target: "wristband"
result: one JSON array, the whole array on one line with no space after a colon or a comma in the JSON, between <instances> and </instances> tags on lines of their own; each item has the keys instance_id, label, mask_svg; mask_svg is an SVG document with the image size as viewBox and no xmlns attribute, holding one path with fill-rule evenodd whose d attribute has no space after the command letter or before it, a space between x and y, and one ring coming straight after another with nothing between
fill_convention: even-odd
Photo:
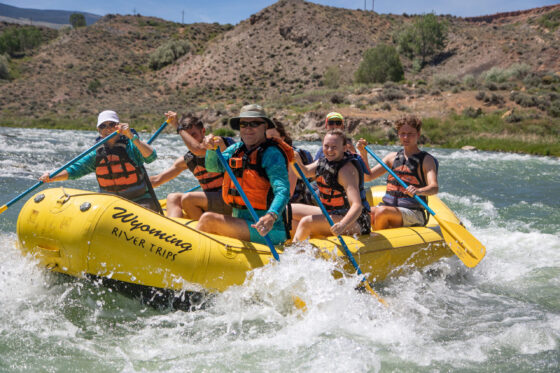
<instances>
[{"instance_id":1,"label":"wristband","mask_svg":"<svg viewBox=\"0 0 560 373\"><path fill-rule=\"evenodd\" d=\"M139 140L139 136L136 134L134 134L134 135L131 139L132 142L136 141L134 140Z\"/></svg>"},{"instance_id":2,"label":"wristband","mask_svg":"<svg viewBox=\"0 0 560 373\"><path fill-rule=\"evenodd\" d=\"M274 219L275 222L278 218L278 215L274 212L273 211L269 211L269 212L266 213L271 215L272 215L272 216Z\"/></svg>"}]
</instances>

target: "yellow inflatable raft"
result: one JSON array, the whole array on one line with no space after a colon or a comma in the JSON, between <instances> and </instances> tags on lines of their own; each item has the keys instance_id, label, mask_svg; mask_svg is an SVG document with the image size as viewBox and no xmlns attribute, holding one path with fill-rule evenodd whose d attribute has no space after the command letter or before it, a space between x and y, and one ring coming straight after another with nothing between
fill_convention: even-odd
<instances>
[{"instance_id":1,"label":"yellow inflatable raft","mask_svg":"<svg viewBox=\"0 0 560 373\"><path fill-rule=\"evenodd\" d=\"M64 188L42 190L25 203L18 217L17 232L19 246L24 253L30 253L39 259L42 265L54 271L77 277L90 275L126 283L173 290L199 291L204 289L221 291L232 285L243 284L248 271L266 264L273 259L267 246L197 231L196 222L182 219L170 219L143 208L129 201L116 196ZM358 238L344 237L363 272L368 274L370 281L381 280L411 266L422 267L453 254L444 242L436 221L431 217L426 227L402 228L382 230ZM314 239L309 241L327 255L345 258L336 236L326 239ZM459 223L458 219L438 197L429 197L429 204L436 214L448 221ZM371 188L370 202L378 204L385 190L383 186ZM347 271L354 272L352 266L347 262ZM283 249L279 246L278 251L281 256Z\"/></svg>"}]
</instances>

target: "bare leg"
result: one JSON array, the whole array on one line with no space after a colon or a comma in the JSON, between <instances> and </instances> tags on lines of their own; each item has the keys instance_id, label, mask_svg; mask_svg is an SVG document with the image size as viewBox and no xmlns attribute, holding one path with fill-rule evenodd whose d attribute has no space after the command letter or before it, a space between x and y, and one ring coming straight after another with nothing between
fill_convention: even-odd
<instances>
[{"instance_id":1,"label":"bare leg","mask_svg":"<svg viewBox=\"0 0 560 373\"><path fill-rule=\"evenodd\" d=\"M244 219L236 218L212 212L205 212L200 218L197 225L197 229L204 232L218 234L247 241L250 241L250 232L247 223Z\"/></svg>"},{"instance_id":2,"label":"bare leg","mask_svg":"<svg viewBox=\"0 0 560 373\"><path fill-rule=\"evenodd\" d=\"M332 233L330 229L330 225L325 216L321 214L322 215L315 215L307 216L301 219L297 227L296 232L294 235L294 241L302 241L310 238L315 238L332 236ZM361 228L356 221L347 228L343 234L348 235L356 234L361 232ZM331 218L336 223L343 219L344 216L338 215L332 215Z\"/></svg>"},{"instance_id":3,"label":"bare leg","mask_svg":"<svg viewBox=\"0 0 560 373\"><path fill-rule=\"evenodd\" d=\"M402 215L400 211L395 207L387 206L378 206L373 209L372 215L372 225L374 228L374 230L378 230L392 228L401 227L403 224Z\"/></svg>"},{"instance_id":4,"label":"bare leg","mask_svg":"<svg viewBox=\"0 0 560 373\"><path fill-rule=\"evenodd\" d=\"M203 192L190 192L183 195L181 199L181 205L183 209L187 215L189 219L198 220L204 212L208 210L208 200L206 194Z\"/></svg>"},{"instance_id":5,"label":"bare leg","mask_svg":"<svg viewBox=\"0 0 560 373\"><path fill-rule=\"evenodd\" d=\"M168 217L175 217L182 218L183 216L183 211L181 205L181 198L183 195L183 193L172 193L167 196L167 211L166 213Z\"/></svg>"},{"instance_id":6,"label":"bare leg","mask_svg":"<svg viewBox=\"0 0 560 373\"><path fill-rule=\"evenodd\" d=\"M318 215L322 213L321 209L316 206L307 205L305 204L296 203L291 205L292 211L292 225L290 234L293 238L295 236L295 232L300 221L302 219L307 216L314 215Z\"/></svg>"}]
</instances>

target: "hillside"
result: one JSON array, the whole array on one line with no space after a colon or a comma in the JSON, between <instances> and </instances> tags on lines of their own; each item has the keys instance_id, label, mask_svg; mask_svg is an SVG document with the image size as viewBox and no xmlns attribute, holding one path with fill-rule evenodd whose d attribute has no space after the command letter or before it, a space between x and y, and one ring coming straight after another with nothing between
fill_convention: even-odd
<instances>
[{"instance_id":1,"label":"hillside","mask_svg":"<svg viewBox=\"0 0 560 373\"><path fill-rule=\"evenodd\" d=\"M139 126L157 127L165 110L192 111L201 114L209 125L218 127L245 102L258 101L291 126L293 132L311 134L320 127L322 115L334 108L348 116L355 133L369 126L388 134L387 124L404 114L413 112L423 117L444 120L450 116L470 109L489 114L511 110L516 115L511 123L545 120L549 115L560 116L560 101L556 93L560 86L560 29L543 22L544 18L556 20L560 12L560 5L502 14L469 18L442 16L438 18L447 22L449 31L447 49L418 73L411 60L401 56L405 71L406 84L389 84L366 87L352 85L353 74L360 63L364 51L380 43L392 44L394 33L415 20L414 15L382 15L370 12L329 7L298 0L281 0L236 25L200 24L182 25L150 17L110 15L85 28L61 31L56 39L44 44L24 59L12 59L13 80L0 80L0 122L5 125L74 126L81 122L91 127L98 110L111 107ZM173 40L186 40L192 45L188 53L162 69L153 71L149 66L150 53ZM324 86L326 70L334 67L340 71L340 87L328 89Z\"/></svg>"},{"instance_id":2,"label":"hillside","mask_svg":"<svg viewBox=\"0 0 560 373\"><path fill-rule=\"evenodd\" d=\"M8 19L12 19L12 22L29 24L30 22L35 24L40 23L44 25L46 24L53 25L50 27L55 27L58 25L69 25L69 16L74 13L79 13L84 15L87 25L91 25L102 17L91 13L76 11L52 10L45 10L21 8L0 3L0 16L4 17L2 21L8 22Z\"/></svg>"}]
</instances>

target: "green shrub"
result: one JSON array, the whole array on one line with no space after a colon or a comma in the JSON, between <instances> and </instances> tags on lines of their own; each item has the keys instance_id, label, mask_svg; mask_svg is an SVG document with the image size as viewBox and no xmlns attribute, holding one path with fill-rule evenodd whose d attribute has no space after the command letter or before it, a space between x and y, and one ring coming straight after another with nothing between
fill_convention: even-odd
<instances>
[{"instance_id":1,"label":"green shrub","mask_svg":"<svg viewBox=\"0 0 560 373\"><path fill-rule=\"evenodd\" d=\"M172 63L176 60L190 51L191 47L189 42L185 40L170 40L156 49L156 50L149 55L149 67L153 69L153 70L157 70Z\"/></svg>"},{"instance_id":2,"label":"green shrub","mask_svg":"<svg viewBox=\"0 0 560 373\"><path fill-rule=\"evenodd\" d=\"M465 117L471 118L475 118L479 117L482 113L482 112L481 108L475 109L474 108L469 106L462 111L462 115Z\"/></svg>"},{"instance_id":3,"label":"green shrub","mask_svg":"<svg viewBox=\"0 0 560 373\"><path fill-rule=\"evenodd\" d=\"M4 54L6 53L13 57L17 54L34 48L40 45L42 40L41 33L36 27L12 27L4 30L0 35L0 54Z\"/></svg>"},{"instance_id":4,"label":"green shrub","mask_svg":"<svg viewBox=\"0 0 560 373\"><path fill-rule=\"evenodd\" d=\"M10 79L9 61L9 57L5 55L0 55L0 79Z\"/></svg>"},{"instance_id":5,"label":"green shrub","mask_svg":"<svg viewBox=\"0 0 560 373\"><path fill-rule=\"evenodd\" d=\"M512 113L504 118L504 120L508 123L516 123L520 122L525 118L519 114L515 112L512 112Z\"/></svg>"},{"instance_id":6,"label":"green shrub","mask_svg":"<svg viewBox=\"0 0 560 373\"><path fill-rule=\"evenodd\" d=\"M222 128L218 128L212 131L212 135L213 134L217 136L231 137L235 137L236 136L236 132L230 128L226 127L220 127Z\"/></svg>"},{"instance_id":7,"label":"green shrub","mask_svg":"<svg viewBox=\"0 0 560 373\"><path fill-rule=\"evenodd\" d=\"M555 101L551 103L549 108L548 109L548 114L553 117L556 118L560 117L560 101Z\"/></svg>"},{"instance_id":8,"label":"green shrub","mask_svg":"<svg viewBox=\"0 0 560 373\"><path fill-rule=\"evenodd\" d=\"M509 77L507 71L498 67L492 67L491 69L487 71L482 74L483 77L486 82L501 83L506 81Z\"/></svg>"},{"instance_id":9,"label":"green shrub","mask_svg":"<svg viewBox=\"0 0 560 373\"><path fill-rule=\"evenodd\" d=\"M459 84L459 82L456 76L447 74L442 74L440 75L436 75L433 77L432 84L435 87L437 87L444 90L455 86Z\"/></svg>"},{"instance_id":10,"label":"green shrub","mask_svg":"<svg viewBox=\"0 0 560 373\"><path fill-rule=\"evenodd\" d=\"M541 27L546 28L552 31L555 31L556 29L560 24L560 9L559 11L558 9L551 12L540 17L537 21L537 22Z\"/></svg>"},{"instance_id":11,"label":"green shrub","mask_svg":"<svg viewBox=\"0 0 560 373\"><path fill-rule=\"evenodd\" d=\"M362 62L355 73L355 81L358 83L383 83L387 81L399 81L404 79L404 71L397 52L395 48L384 44L380 44L375 47L365 51Z\"/></svg>"},{"instance_id":12,"label":"green shrub","mask_svg":"<svg viewBox=\"0 0 560 373\"><path fill-rule=\"evenodd\" d=\"M538 105L538 102L535 96L530 95L522 92L512 92L510 95L510 100L514 101L514 102L523 107L534 107Z\"/></svg>"},{"instance_id":13,"label":"green shrub","mask_svg":"<svg viewBox=\"0 0 560 373\"><path fill-rule=\"evenodd\" d=\"M335 89L339 87L341 82L341 72L338 66L329 66L323 75L323 79L322 81L323 85L329 88Z\"/></svg>"},{"instance_id":14,"label":"green shrub","mask_svg":"<svg viewBox=\"0 0 560 373\"><path fill-rule=\"evenodd\" d=\"M471 74L468 74L463 77L463 83L467 88L471 89L475 89L478 87L478 83L476 78Z\"/></svg>"},{"instance_id":15,"label":"green shrub","mask_svg":"<svg viewBox=\"0 0 560 373\"><path fill-rule=\"evenodd\" d=\"M97 79L95 79L91 81L88 86L88 91L90 91L92 93L96 93L100 89L102 85L100 81Z\"/></svg>"},{"instance_id":16,"label":"green shrub","mask_svg":"<svg viewBox=\"0 0 560 373\"><path fill-rule=\"evenodd\" d=\"M401 91L397 89L393 88L386 88L388 89L383 89L383 90L378 96L379 100L382 101L391 101L403 99L405 98L405 94Z\"/></svg>"}]
</instances>

